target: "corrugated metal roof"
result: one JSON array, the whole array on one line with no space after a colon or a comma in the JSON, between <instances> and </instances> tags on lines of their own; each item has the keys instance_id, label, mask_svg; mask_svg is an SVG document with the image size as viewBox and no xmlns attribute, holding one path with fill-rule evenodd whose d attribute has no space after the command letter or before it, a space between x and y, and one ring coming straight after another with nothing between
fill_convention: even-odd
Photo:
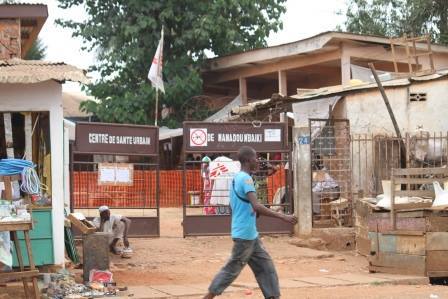
<instances>
[{"instance_id":1,"label":"corrugated metal roof","mask_svg":"<svg viewBox=\"0 0 448 299\"><path fill-rule=\"evenodd\" d=\"M351 85L344 86L340 85L327 87L301 92L298 89L298 94L282 98L283 99L272 99L262 100L250 103L248 105L236 107L232 109L232 113L238 115L243 115L259 109L272 106L274 103L279 101L292 103L330 97L338 95L342 95L378 88L376 83L357 82L353 80ZM448 69L438 70L435 74L416 76L406 78L394 79L386 81L382 81L382 85L386 88L405 86L409 85L413 82L422 82L440 79L448 76Z\"/></svg>"},{"instance_id":2,"label":"corrugated metal roof","mask_svg":"<svg viewBox=\"0 0 448 299\"><path fill-rule=\"evenodd\" d=\"M307 100L335 95L348 93L370 89L377 88L379 86L375 83L356 82L353 84L345 86L341 85L326 87L304 92L296 95L291 96L287 101L303 100ZM394 87L405 86L409 85L413 82L417 82L435 80L448 76L448 70L441 70L433 74L429 75L415 76L407 78L394 79L386 81L382 81L382 85L387 88L388 87Z\"/></svg>"},{"instance_id":3,"label":"corrugated metal roof","mask_svg":"<svg viewBox=\"0 0 448 299\"><path fill-rule=\"evenodd\" d=\"M50 80L54 80L62 82L67 81L73 81L88 84L89 80L86 75L85 71L71 65L66 64L62 62L50 62L15 59L10 60L0 60L0 83L17 83L28 84L41 82Z\"/></svg>"},{"instance_id":4,"label":"corrugated metal roof","mask_svg":"<svg viewBox=\"0 0 448 299\"><path fill-rule=\"evenodd\" d=\"M2 2L1 4L0 2L0 6L7 6L5 5L15 6L32 5L46 5L45 3L37 2L32 2L34 3L28 2L22 2L6 3Z\"/></svg>"},{"instance_id":5,"label":"corrugated metal roof","mask_svg":"<svg viewBox=\"0 0 448 299\"><path fill-rule=\"evenodd\" d=\"M271 99L263 99L265 100L260 100L248 103L248 104L232 108L232 109L231 113L235 115L243 115L250 112L254 111L266 105L270 105L269 104L274 101Z\"/></svg>"}]
</instances>

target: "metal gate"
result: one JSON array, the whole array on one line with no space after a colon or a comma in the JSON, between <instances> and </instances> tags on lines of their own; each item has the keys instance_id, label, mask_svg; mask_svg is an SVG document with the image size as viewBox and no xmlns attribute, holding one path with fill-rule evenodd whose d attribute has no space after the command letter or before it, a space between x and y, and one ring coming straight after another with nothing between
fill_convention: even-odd
<instances>
[{"instance_id":1,"label":"metal gate","mask_svg":"<svg viewBox=\"0 0 448 299\"><path fill-rule=\"evenodd\" d=\"M156 237L160 235L159 184L158 127L147 126L123 125L98 123L77 123L75 144L72 146L70 168L71 210L83 212L89 220L99 216L98 207L102 205L108 205L112 214L118 214L130 218L132 222L129 233L130 237Z\"/></svg>"},{"instance_id":2,"label":"metal gate","mask_svg":"<svg viewBox=\"0 0 448 299\"><path fill-rule=\"evenodd\" d=\"M351 168L350 135L350 130L349 121L345 119L310 119L311 141L312 185L313 227L351 226L353 222L352 215Z\"/></svg>"},{"instance_id":3,"label":"metal gate","mask_svg":"<svg viewBox=\"0 0 448 299\"><path fill-rule=\"evenodd\" d=\"M230 235L230 223L229 192L231 185L233 174L240 169L236 154L240 147L244 145L252 146L259 155L260 170L253 176L256 186L258 199L269 208L288 214L293 212L290 164L291 156L288 141L288 128L286 123L220 123L184 122L183 199L183 236L218 235ZM292 234L293 226L278 219L261 216L256 220L259 232L263 234Z\"/></svg>"}]
</instances>

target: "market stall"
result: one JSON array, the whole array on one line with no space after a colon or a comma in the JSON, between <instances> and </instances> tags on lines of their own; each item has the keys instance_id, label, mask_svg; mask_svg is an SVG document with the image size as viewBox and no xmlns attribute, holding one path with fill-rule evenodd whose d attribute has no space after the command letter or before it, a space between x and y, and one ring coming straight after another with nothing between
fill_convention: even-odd
<instances>
[{"instance_id":1,"label":"market stall","mask_svg":"<svg viewBox=\"0 0 448 299\"><path fill-rule=\"evenodd\" d=\"M36 265L63 265L65 253L64 242L64 188L68 187L64 181L64 147L69 146L64 141L64 124L62 102L62 83L66 80L88 83L83 71L63 63L50 63L39 61L26 61L18 59L13 59L6 61L0 61L0 159L13 158L31 161L34 165L34 169L39 183L33 185L40 188L27 197L20 185L24 181L13 184L12 200L28 197L33 210L33 218L34 228L30 231L31 245ZM4 184L0 184L1 199L6 197ZM18 235L23 247L25 245L24 236ZM18 265L16 259L13 265ZM25 258L25 264L29 263Z\"/></svg>"}]
</instances>

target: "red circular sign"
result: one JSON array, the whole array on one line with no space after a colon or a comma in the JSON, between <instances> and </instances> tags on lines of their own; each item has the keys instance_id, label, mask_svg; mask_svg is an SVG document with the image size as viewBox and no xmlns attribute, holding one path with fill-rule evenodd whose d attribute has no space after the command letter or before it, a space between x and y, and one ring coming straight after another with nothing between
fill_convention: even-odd
<instances>
[{"instance_id":1,"label":"red circular sign","mask_svg":"<svg viewBox=\"0 0 448 299\"><path fill-rule=\"evenodd\" d=\"M200 146L205 145L207 140L207 136L206 132L202 129L196 129L192 131L190 135L191 142L196 146Z\"/></svg>"}]
</instances>

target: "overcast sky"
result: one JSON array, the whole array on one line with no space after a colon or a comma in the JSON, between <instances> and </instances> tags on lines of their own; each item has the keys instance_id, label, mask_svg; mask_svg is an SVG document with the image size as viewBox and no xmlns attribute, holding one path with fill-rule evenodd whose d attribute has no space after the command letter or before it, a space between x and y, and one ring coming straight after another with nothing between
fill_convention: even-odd
<instances>
[{"instance_id":1,"label":"overcast sky","mask_svg":"<svg viewBox=\"0 0 448 299\"><path fill-rule=\"evenodd\" d=\"M281 32L273 33L268 39L268 45L276 45L294 41L308 37L325 31L334 30L336 26L344 21L344 17L337 14L338 11L344 11L346 7L346 0L287 0L287 12L282 16L283 28ZM85 13L82 8L77 8L68 10L58 9L56 0L43 0L39 1L26 1L42 3L48 4L49 16L39 36L47 47L47 55L45 60L50 61L62 61L76 66L85 69L95 61L94 54L81 51L82 41L79 39L71 37L71 31L56 25L54 21L58 18L71 19L85 19ZM70 91L76 91L80 90L79 85L74 83L66 83L63 90Z\"/></svg>"}]
</instances>

